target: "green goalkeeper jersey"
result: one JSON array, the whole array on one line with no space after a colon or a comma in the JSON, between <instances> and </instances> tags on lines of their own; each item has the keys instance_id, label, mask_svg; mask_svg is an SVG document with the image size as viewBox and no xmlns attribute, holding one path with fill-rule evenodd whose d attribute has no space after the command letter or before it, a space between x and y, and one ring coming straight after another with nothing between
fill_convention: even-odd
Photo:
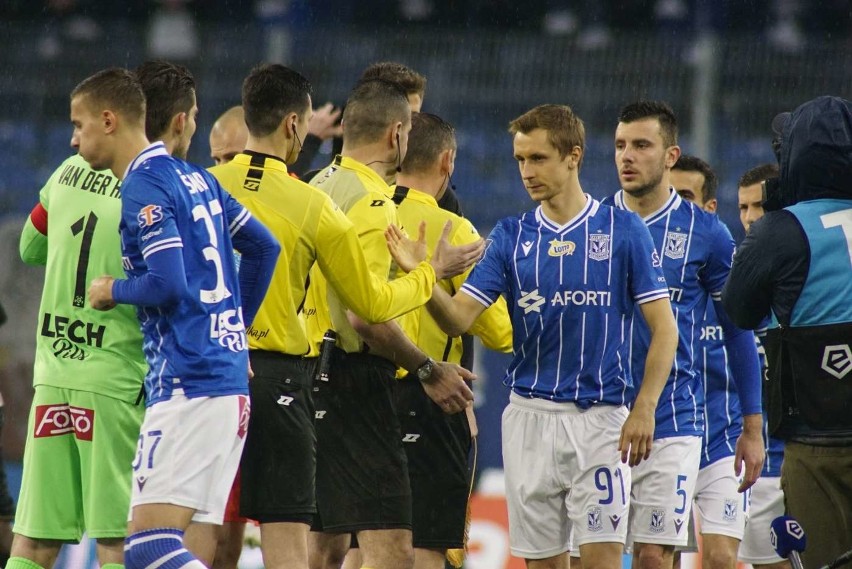
<instances>
[{"instance_id":1,"label":"green goalkeeper jersey","mask_svg":"<svg viewBox=\"0 0 852 569\"><path fill-rule=\"evenodd\" d=\"M37 326L37 344L34 372L34 384L93 392L132 402L139 397L147 367L143 354L141 330L133 306L119 305L108 311L95 311L88 302L87 289L93 279L104 274L124 279L119 229L121 206L119 181L110 171L94 171L79 155L67 159L53 174L40 192L40 204L44 211L37 206L25 224L20 241L21 258L28 264L46 265L45 278Z\"/></svg>"}]
</instances>

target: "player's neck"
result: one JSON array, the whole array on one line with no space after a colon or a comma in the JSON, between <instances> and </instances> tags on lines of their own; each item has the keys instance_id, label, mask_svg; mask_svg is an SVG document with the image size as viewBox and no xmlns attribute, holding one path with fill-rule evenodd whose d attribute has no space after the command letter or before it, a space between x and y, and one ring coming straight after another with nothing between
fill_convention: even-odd
<instances>
[{"instance_id":1,"label":"player's neck","mask_svg":"<svg viewBox=\"0 0 852 569\"><path fill-rule=\"evenodd\" d=\"M387 147L383 142L370 143L361 145L353 148L349 146L344 143L341 155L360 162L377 173L381 177L389 184L394 183L397 163L397 155L396 151L388 152Z\"/></svg>"},{"instance_id":2,"label":"player's neck","mask_svg":"<svg viewBox=\"0 0 852 569\"><path fill-rule=\"evenodd\" d=\"M432 176L427 174L422 175L418 174L403 173L399 173L396 178L396 185L408 187L429 195L437 200L444 187L445 178Z\"/></svg>"},{"instance_id":3,"label":"player's neck","mask_svg":"<svg viewBox=\"0 0 852 569\"><path fill-rule=\"evenodd\" d=\"M542 208L544 213L548 219L561 225L566 223L577 216L583 209L586 205L587 199L579 184L571 184L571 186L551 198L541 202Z\"/></svg>"},{"instance_id":4,"label":"player's neck","mask_svg":"<svg viewBox=\"0 0 852 569\"><path fill-rule=\"evenodd\" d=\"M143 131L126 136L121 140L116 142L116 152L110 165L110 169L117 178L123 179L127 169L131 162L150 144Z\"/></svg>"},{"instance_id":5,"label":"player's neck","mask_svg":"<svg viewBox=\"0 0 852 569\"><path fill-rule=\"evenodd\" d=\"M292 145L296 145L295 139L289 139L289 145L286 140L282 140L271 137L265 137L255 138L249 134L246 144L245 150L277 157L286 163L286 158Z\"/></svg>"},{"instance_id":6,"label":"player's neck","mask_svg":"<svg viewBox=\"0 0 852 569\"><path fill-rule=\"evenodd\" d=\"M670 196L670 190L667 178L649 192L638 196L624 191L623 193L625 206L631 211L637 213L640 217L644 218L652 214L662 208Z\"/></svg>"}]
</instances>

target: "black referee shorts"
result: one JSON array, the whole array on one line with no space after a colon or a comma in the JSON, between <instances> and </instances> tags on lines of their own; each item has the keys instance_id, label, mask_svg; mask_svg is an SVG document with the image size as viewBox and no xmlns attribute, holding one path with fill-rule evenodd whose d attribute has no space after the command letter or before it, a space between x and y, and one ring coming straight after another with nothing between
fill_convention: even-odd
<instances>
[{"instance_id":1,"label":"black referee shorts","mask_svg":"<svg viewBox=\"0 0 852 569\"><path fill-rule=\"evenodd\" d=\"M335 347L331 360L328 382L323 382L315 387L317 446L317 514L312 530L336 533L355 532L365 530L411 528L411 496L405 452L402 445L399 425L393 404L391 391L396 369L393 363L383 358L367 354L349 354Z\"/></svg>"},{"instance_id":2,"label":"black referee shorts","mask_svg":"<svg viewBox=\"0 0 852 569\"><path fill-rule=\"evenodd\" d=\"M248 382L252 406L247 437L241 461L240 514L263 523L286 522L311 523L316 512L315 489L316 454L316 438L314 426L314 407L310 390L315 360L274 352L251 350L250 357L254 377Z\"/></svg>"},{"instance_id":3,"label":"black referee shorts","mask_svg":"<svg viewBox=\"0 0 852 569\"><path fill-rule=\"evenodd\" d=\"M395 404L402 431L403 444L407 455L413 502L413 545L417 548L444 549L462 548L464 544L464 533L468 502L470 477L468 459L471 446L470 427L465 413L447 414L427 396L419 380L412 376L407 376L395 384Z\"/></svg>"}]
</instances>

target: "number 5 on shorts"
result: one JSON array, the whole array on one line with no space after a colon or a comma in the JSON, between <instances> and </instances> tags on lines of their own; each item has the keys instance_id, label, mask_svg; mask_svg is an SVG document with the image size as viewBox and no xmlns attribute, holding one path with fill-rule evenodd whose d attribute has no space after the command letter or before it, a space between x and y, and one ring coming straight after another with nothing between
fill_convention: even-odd
<instances>
[{"instance_id":1,"label":"number 5 on shorts","mask_svg":"<svg viewBox=\"0 0 852 569\"><path fill-rule=\"evenodd\" d=\"M162 437L162 432L159 430L153 430L146 433L140 433L138 440L137 451L136 457L132 466L134 471L138 471L142 464L143 458L147 453L147 460L146 469L152 469L154 462L154 455L157 447ZM148 448L146 454L146 445Z\"/></svg>"},{"instance_id":2,"label":"number 5 on shorts","mask_svg":"<svg viewBox=\"0 0 852 569\"><path fill-rule=\"evenodd\" d=\"M682 474L677 476L677 483L676 494L681 497L682 502L680 507L675 508L674 512L679 515L684 514L686 510L687 501L687 497L686 490L681 486L687 481L687 476Z\"/></svg>"}]
</instances>

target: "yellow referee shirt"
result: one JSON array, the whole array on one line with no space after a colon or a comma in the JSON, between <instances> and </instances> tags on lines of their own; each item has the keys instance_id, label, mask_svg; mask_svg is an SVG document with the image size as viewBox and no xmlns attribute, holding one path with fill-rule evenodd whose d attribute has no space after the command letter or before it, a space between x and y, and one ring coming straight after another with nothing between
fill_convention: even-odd
<instances>
[{"instance_id":1,"label":"yellow referee shirt","mask_svg":"<svg viewBox=\"0 0 852 569\"><path fill-rule=\"evenodd\" d=\"M388 280L396 276L397 270L388 250L384 233L390 222L399 225L396 208L390 196L391 189L377 173L362 163L349 157L337 156L332 164L313 178L309 184L321 190L331 198L355 226L363 250L366 255L371 273L380 279ZM364 351L364 342L350 324L346 315L347 302L334 290L325 286L330 276L325 270L321 272L315 269L311 273L311 280L304 313L307 318L307 327L312 353L316 353L325 330L331 327L338 333L338 346L350 353ZM358 275L345 275L344 281L349 288L363 286Z\"/></svg>"},{"instance_id":2,"label":"yellow referee shirt","mask_svg":"<svg viewBox=\"0 0 852 569\"><path fill-rule=\"evenodd\" d=\"M236 156L232 162L211 168L211 172L225 188L273 233L281 245L282 250L269 288L252 326L248 329L249 347L300 356L309 352L309 344L303 321L298 315L305 302L309 271L316 261L341 301L367 321L378 322L389 320L421 305L429 299L435 282L434 269L427 263L421 263L410 279L398 279L392 283L373 275L353 224L328 196L289 175L285 163L278 157L247 151Z\"/></svg>"},{"instance_id":3,"label":"yellow referee shirt","mask_svg":"<svg viewBox=\"0 0 852 569\"><path fill-rule=\"evenodd\" d=\"M394 193L394 200L398 205L398 217L403 226L410 228L418 227L421 221L426 221L426 239L429 255L433 251L447 221L452 221L452 229L449 238L450 245L459 246L474 242L480 238L478 232L468 220L448 211L441 209L433 197L416 189L397 186ZM421 307L397 319L406 335L429 356L436 360L460 363L462 354L462 337L449 337L443 332L425 307ZM477 318L469 333L478 336L487 348L508 353L512 350L512 329L505 299L501 297ZM467 278L472 267L465 272L450 279L444 279L438 282L450 295L455 294Z\"/></svg>"}]
</instances>

